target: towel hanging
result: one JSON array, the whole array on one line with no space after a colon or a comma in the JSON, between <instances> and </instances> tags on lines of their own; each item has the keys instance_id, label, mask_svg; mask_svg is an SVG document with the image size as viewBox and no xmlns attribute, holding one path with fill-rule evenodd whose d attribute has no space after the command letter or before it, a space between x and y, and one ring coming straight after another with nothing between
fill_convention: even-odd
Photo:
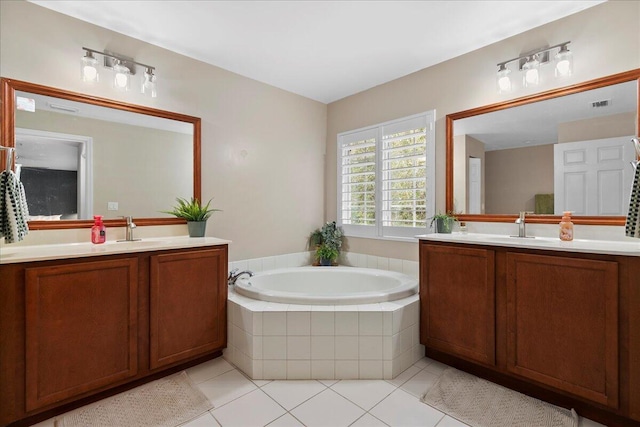
<instances>
[{"instance_id":1,"label":"towel hanging","mask_svg":"<svg viewBox=\"0 0 640 427\"><path fill-rule=\"evenodd\" d=\"M634 167L634 176L631 191L628 214L626 219L625 230L626 236L640 238L640 167L638 167L638 160L632 162L632 166ZM640 158L640 140L637 138L632 138L636 152L636 156Z\"/></svg>"},{"instance_id":2,"label":"towel hanging","mask_svg":"<svg viewBox=\"0 0 640 427\"><path fill-rule=\"evenodd\" d=\"M28 208L23 185L15 174L11 169L10 160L7 158L7 170L0 172L0 238L5 237L5 243L13 243L23 240L29 231L27 222L29 217Z\"/></svg>"}]
</instances>

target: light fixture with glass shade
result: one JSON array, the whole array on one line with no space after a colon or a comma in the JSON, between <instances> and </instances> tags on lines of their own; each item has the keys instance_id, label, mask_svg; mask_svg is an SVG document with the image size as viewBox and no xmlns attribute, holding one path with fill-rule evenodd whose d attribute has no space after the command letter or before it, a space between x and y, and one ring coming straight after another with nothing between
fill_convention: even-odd
<instances>
[{"instance_id":1,"label":"light fixture with glass shade","mask_svg":"<svg viewBox=\"0 0 640 427\"><path fill-rule=\"evenodd\" d=\"M534 86L539 84L540 78L540 70L539 72L540 61L538 59L537 55L533 55L528 57L526 61L522 67L523 77L523 87L529 87Z\"/></svg>"},{"instance_id":2,"label":"light fixture with glass shade","mask_svg":"<svg viewBox=\"0 0 640 427\"><path fill-rule=\"evenodd\" d=\"M95 83L99 81L99 74L97 68L97 60L91 51L85 51L85 55L82 59L81 64L81 77L83 82L88 83Z\"/></svg>"},{"instance_id":3,"label":"light fixture with glass shade","mask_svg":"<svg viewBox=\"0 0 640 427\"><path fill-rule=\"evenodd\" d=\"M141 87L141 92L144 94L149 96L153 98L157 97L157 89L156 82L157 78L154 73L154 69L151 67L146 67L143 75L143 79Z\"/></svg>"},{"instance_id":4,"label":"light fixture with glass shade","mask_svg":"<svg viewBox=\"0 0 640 427\"><path fill-rule=\"evenodd\" d=\"M559 52L555 56L555 77L567 77L572 75L573 67L573 57L572 52L568 50L567 44L563 44L560 48Z\"/></svg>"},{"instance_id":5,"label":"light fixture with glass shade","mask_svg":"<svg viewBox=\"0 0 640 427\"><path fill-rule=\"evenodd\" d=\"M546 78L547 74L541 72L541 65L554 61L554 73L556 78L572 76L573 66L573 56L571 51L567 47L570 41L568 41L549 47L544 47L522 54L518 57L501 62L497 64L498 68L496 79L498 94L506 93L510 92L514 89L514 85L510 75L511 71L507 65L513 62L517 62L518 66L518 70L522 72L522 86L526 88L535 86L539 84L542 78ZM559 49L555 56L551 56L551 52L556 49Z\"/></svg>"},{"instance_id":6,"label":"light fixture with glass shade","mask_svg":"<svg viewBox=\"0 0 640 427\"><path fill-rule=\"evenodd\" d=\"M497 85L498 93L509 93L512 89L512 84L510 75L511 71L506 66L506 64L502 63L504 64L499 64L499 68L496 79Z\"/></svg>"},{"instance_id":7,"label":"light fixture with glass shade","mask_svg":"<svg viewBox=\"0 0 640 427\"><path fill-rule=\"evenodd\" d=\"M144 67L140 92L153 98L157 97L157 78L155 74L155 67L135 61L134 59L117 53L106 51L101 52L84 47L85 55L82 59L81 66L81 77L84 82L98 82L98 77L97 62L95 55L102 55L104 58L104 67L112 69L113 73L112 86L117 90L125 92L131 90L132 80L132 76L136 74L136 66Z\"/></svg>"},{"instance_id":8,"label":"light fixture with glass shade","mask_svg":"<svg viewBox=\"0 0 640 427\"><path fill-rule=\"evenodd\" d=\"M114 72L113 80L113 84L115 89L122 91L128 91L130 88L130 83L131 79L130 77L131 73L130 69L123 65L119 59L116 59L113 68L113 74Z\"/></svg>"}]
</instances>

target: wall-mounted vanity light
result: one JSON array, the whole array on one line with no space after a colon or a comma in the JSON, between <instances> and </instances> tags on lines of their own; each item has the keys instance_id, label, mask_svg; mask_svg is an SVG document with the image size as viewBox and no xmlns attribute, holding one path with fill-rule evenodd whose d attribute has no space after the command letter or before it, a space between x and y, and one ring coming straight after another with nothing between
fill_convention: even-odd
<instances>
[{"instance_id":1,"label":"wall-mounted vanity light","mask_svg":"<svg viewBox=\"0 0 640 427\"><path fill-rule=\"evenodd\" d=\"M89 83L95 83L99 81L98 62L95 55L102 55L104 58L104 68L110 68L113 72L113 86L116 90L123 91L130 91L132 76L136 74L136 66L144 67L144 71L140 88L141 93L154 98L157 96L157 79L154 73L155 67L137 62L133 58L129 58L122 55L106 51L102 52L83 47L85 54L81 62L81 77L84 82Z\"/></svg>"},{"instance_id":2,"label":"wall-mounted vanity light","mask_svg":"<svg viewBox=\"0 0 640 427\"><path fill-rule=\"evenodd\" d=\"M510 71L508 64L517 62L517 70L521 72L523 87L531 87L540 84L540 65L549 63L554 60L555 66L554 76L559 77L566 77L571 76L573 69L573 64L572 53L567 47L570 41L549 47L541 48L527 53L519 57L508 60L497 64L498 68L496 79L498 93L506 93L511 91L514 87ZM556 49L559 49L555 56L551 57L551 52Z\"/></svg>"}]
</instances>

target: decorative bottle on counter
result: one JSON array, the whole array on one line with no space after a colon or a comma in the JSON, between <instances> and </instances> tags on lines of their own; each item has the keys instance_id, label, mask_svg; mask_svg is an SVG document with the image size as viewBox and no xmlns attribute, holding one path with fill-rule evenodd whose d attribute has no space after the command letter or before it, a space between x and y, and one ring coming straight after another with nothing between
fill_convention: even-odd
<instances>
[{"instance_id":1,"label":"decorative bottle on counter","mask_svg":"<svg viewBox=\"0 0 640 427\"><path fill-rule=\"evenodd\" d=\"M106 228L103 223L101 215L94 215L94 224L91 230L91 239L92 243L96 244L100 244L105 243L106 239Z\"/></svg>"},{"instance_id":2,"label":"decorative bottle on counter","mask_svg":"<svg viewBox=\"0 0 640 427\"><path fill-rule=\"evenodd\" d=\"M564 211L562 219L560 223L560 230L559 234L560 240L565 241L573 241L573 230L574 226L571 220L571 211Z\"/></svg>"}]
</instances>

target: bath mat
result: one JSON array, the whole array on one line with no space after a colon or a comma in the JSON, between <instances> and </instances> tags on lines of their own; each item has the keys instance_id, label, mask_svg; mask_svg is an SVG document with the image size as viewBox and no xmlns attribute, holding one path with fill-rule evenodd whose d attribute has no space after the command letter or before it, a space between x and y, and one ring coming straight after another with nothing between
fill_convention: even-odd
<instances>
[{"instance_id":1,"label":"bath mat","mask_svg":"<svg viewBox=\"0 0 640 427\"><path fill-rule=\"evenodd\" d=\"M479 378L453 368L448 368L423 397L422 401L473 427L578 427L579 418L573 410L569 411Z\"/></svg>"},{"instance_id":2,"label":"bath mat","mask_svg":"<svg viewBox=\"0 0 640 427\"><path fill-rule=\"evenodd\" d=\"M192 383L185 371L147 384L67 413L55 420L55 427L128 427L132 426L141 427L174 427L187 422L199 416L213 407L205 395Z\"/></svg>"}]
</instances>

